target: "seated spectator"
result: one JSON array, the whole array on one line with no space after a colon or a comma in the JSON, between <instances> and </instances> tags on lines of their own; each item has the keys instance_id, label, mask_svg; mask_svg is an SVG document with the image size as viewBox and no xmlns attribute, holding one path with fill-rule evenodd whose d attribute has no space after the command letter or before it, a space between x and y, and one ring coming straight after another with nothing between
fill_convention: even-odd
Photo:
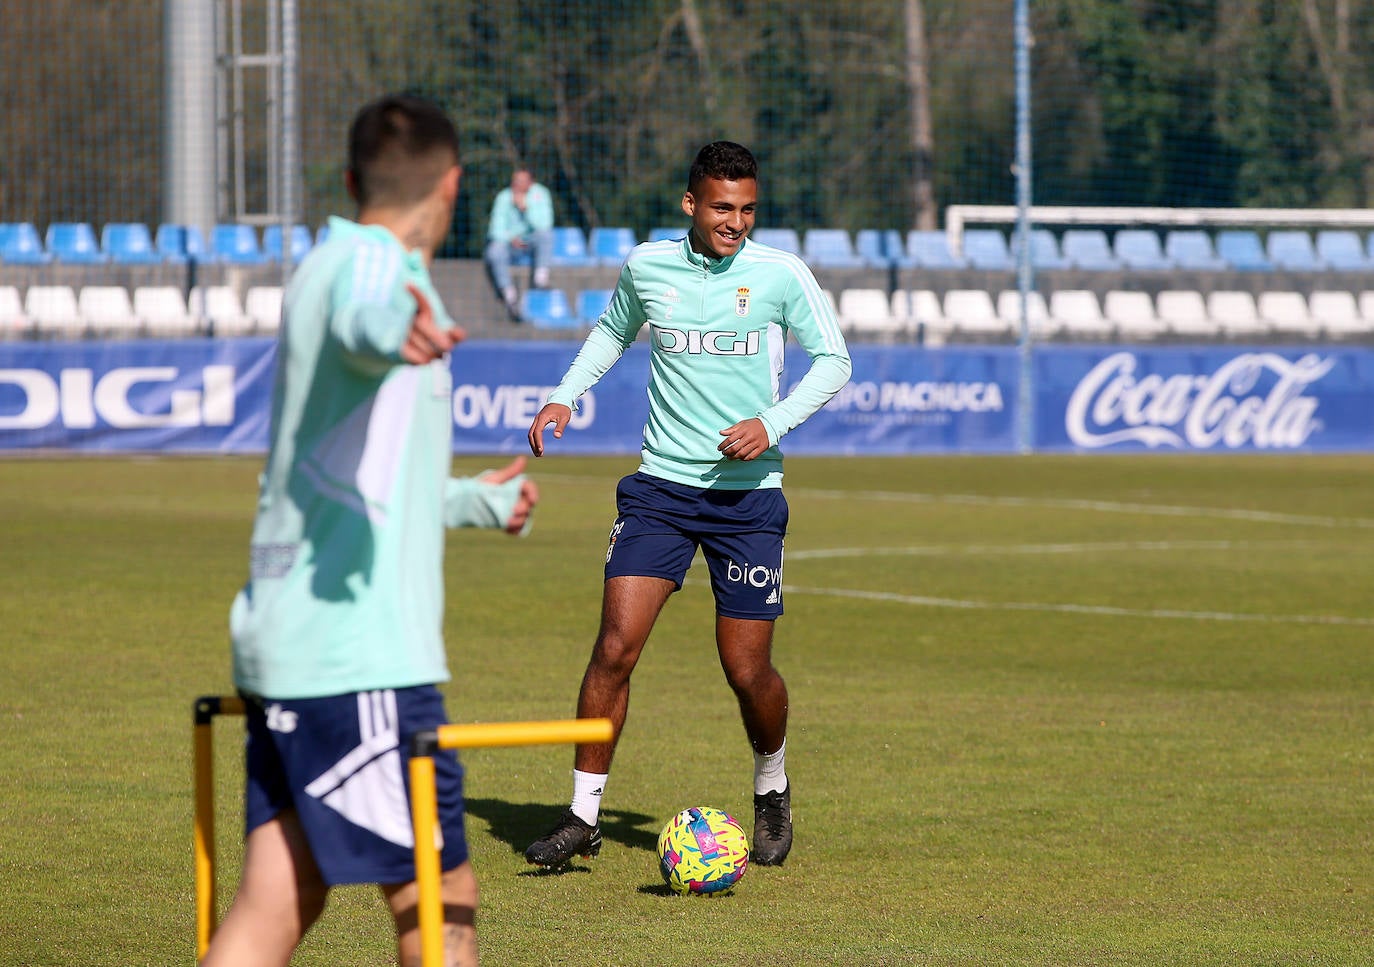
<instances>
[{"instance_id":1,"label":"seated spectator","mask_svg":"<svg viewBox=\"0 0 1374 967\"><path fill-rule=\"evenodd\" d=\"M549 264L552 246L553 208L551 195L547 188L535 181L529 168L520 167L513 172L510 185L497 194L491 210L485 259L494 287L513 318L519 319L519 292L512 277L512 265L528 262L532 267L532 284L534 288L546 288L549 281Z\"/></svg>"}]
</instances>

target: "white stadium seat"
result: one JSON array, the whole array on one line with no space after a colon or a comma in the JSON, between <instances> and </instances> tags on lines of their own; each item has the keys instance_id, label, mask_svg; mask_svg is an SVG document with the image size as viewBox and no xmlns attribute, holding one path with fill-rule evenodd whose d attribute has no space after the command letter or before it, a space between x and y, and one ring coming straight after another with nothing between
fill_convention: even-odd
<instances>
[{"instance_id":1,"label":"white stadium seat","mask_svg":"<svg viewBox=\"0 0 1374 967\"><path fill-rule=\"evenodd\" d=\"M31 323L23 308L23 304L17 287L10 285L0 286L0 339L10 339L21 338L29 334Z\"/></svg>"},{"instance_id":2,"label":"white stadium seat","mask_svg":"<svg viewBox=\"0 0 1374 967\"><path fill-rule=\"evenodd\" d=\"M1221 335L1236 338L1245 338L1264 334L1270 330L1270 325L1260 317L1254 295L1248 291L1238 290L1215 290L1207 295L1207 313Z\"/></svg>"},{"instance_id":3,"label":"white stadium seat","mask_svg":"<svg viewBox=\"0 0 1374 967\"><path fill-rule=\"evenodd\" d=\"M1200 292L1193 290L1163 290L1156 296L1156 308L1159 319L1171 334L1188 338L1209 338L1216 335L1217 328L1208 314L1204 297Z\"/></svg>"},{"instance_id":4,"label":"white stadium seat","mask_svg":"<svg viewBox=\"0 0 1374 967\"><path fill-rule=\"evenodd\" d=\"M1165 329L1155 311L1153 301L1147 292L1130 290L1111 290L1106 293L1103 305L1104 316L1112 323L1123 340L1142 339L1155 339L1164 333Z\"/></svg>"},{"instance_id":5,"label":"white stadium seat","mask_svg":"<svg viewBox=\"0 0 1374 967\"><path fill-rule=\"evenodd\" d=\"M135 288L133 295L134 312L143 320L148 334L154 336L187 336L195 334L201 328L198 318L188 310L180 288L173 286L140 286Z\"/></svg>"},{"instance_id":6,"label":"white stadium seat","mask_svg":"<svg viewBox=\"0 0 1374 967\"><path fill-rule=\"evenodd\" d=\"M918 333L923 344L934 346L943 345L947 340L952 327L944 314L940 297L933 289L899 290L894 291L892 298L892 310L894 315L905 319L910 332Z\"/></svg>"},{"instance_id":7,"label":"white stadium seat","mask_svg":"<svg viewBox=\"0 0 1374 967\"><path fill-rule=\"evenodd\" d=\"M999 317L991 296L985 289L952 289L945 294L943 305L944 315L955 331L962 335L1004 337L1011 335L1010 326Z\"/></svg>"},{"instance_id":8,"label":"white stadium seat","mask_svg":"<svg viewBox=\"0 0 1374 967\"><path fill-rule=\"evenodd\" d=\"M282 310L283 290L282 286L255 286L249 288L245 295L244 311L254 320L258 334L274 334L279 330Z\"/></svg>"},{"instance_id":9,"label":"white stadium seat","mask_svg":"<svg viewBox=\"0 0 1374 967\"><path fill-rule=\"evenodd\" d=\"M1053 317L1042 292L1030 291L1027 298L1027 311L1032 337L1038 340L1051 338L1061 327L1059 321ZM999 293L996 305L998 315L1006 324L1010 332L1019 337L1021 322L1021 293L1017 290L1004 290Z\"/></svg>"},{"instance_id":10,"label":"white stadium seat","mask_svg":"<svg viewBox=\"0 0 1374 967\"><path fill-rule=\"evenodd\" d=\"M211 285L192 289L189 301L189 309L204 321L213 335L219 337L244 335L251 333L254 327L253 320L244 310L237 292L231 285Z\"/></svg>"},{"instance_id":11,"label":"white stadium seat","mask_svg":"<svg viewBox=\"0 0 1374 967\"><path fill-rule=\"evenodd\" d=\"M1358 303L1361 316L1372 331L1374 329L1374 291L1362 291L1358 299Z\"/></svg>"},{"instance_id":12,"label":"white stadium seat","mask_svg":"<svg viewBox=\"0 0 1374 967\"><path fill-rule=\"evenodd\" d=\"M33 285L28 288L25 297L25 313L32 321L36 331L41 336L64 338L79 337L85 335L85 323L81 316L75 293L71 287L66 285Z\"/></svg>"},{"instance_id":13,"label":"white stadium seat","mask_svg":"<svg viewBox=\"0 0 1374 967\"><path fill-rule=\"evenodd\" d=\"M1069 338L1102 340L1110 338L1114 331L1113 323L1104 316L1096 294L1090 290L1067 289L1054 291L1050 296L1049 311L1060 324L1062 333Z\"/></svg>"},{"instance_id":14,"label":"white stadium seat","mask_svg":"<svg viewBox=\"0 0 1374 967\"><path fill-rule=\"evenodd\" d=\"M1328 337L1341 338L1365 335L1371 331L1370 327L1361 317L1355 295L1348 291L1331 291L1317 290L1309 295L1309 310L1314 321Z\"/></svg>"},{"instance_id":15,"label":"white stadium seat","mask_svg":"<svg viewBox=\"0 0 1374 967\"><path fill-rule=\"evenodd\" d=\"M1304 338L1315 338L1320 335L1321 325L1311 315L1306 298L1298 291L1263 291L1257 298L1257 307L1261 318L1280 334L1300 336Z\"/></svg>"},{"instance_id":16,"label":"white stadium seat","mask_svg":"<svg viewBox=\"0 0 1374 967\"><path fill-rule=\"evenodd\" d=\"M136 336L141 334L142 322L135 313L128 291L121 285L92 285L81 288L78 297L78 308L92 334L101 336L120 337Z\"/></svg>"},{"instance_id":17,"label":"white stadium seat","mask_svg":"<svg viewBox=\"0 0 1374 967\"><path fill-rule=\"evenodd\" d=\"M890 298L885 290L874 288L856 288L841 290L838 301L838 313L841 324L848 332L892 335L905 330L905 320L893 316Z\"/></svg>"}]
</instances>

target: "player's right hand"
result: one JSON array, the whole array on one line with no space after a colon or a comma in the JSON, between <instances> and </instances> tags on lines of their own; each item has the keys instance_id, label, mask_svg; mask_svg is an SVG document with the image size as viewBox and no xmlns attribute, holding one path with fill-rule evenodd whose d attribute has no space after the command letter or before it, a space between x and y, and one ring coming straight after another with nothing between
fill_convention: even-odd
<instances>
[{"instance_id":1,"label":"player's right hand","mask_svg":"<svg viewBox=\"0 0 1374 967\"><path fill-rule=\"evenodd\" d=\"M422 291L412 283L407 283L407 288L417 303L417 308L405 341L400 348L399 353L403 361L412 365L422 365L441 358L466 337L466 333L461 327L455 326L449 329L441 329L435 324L433 311Z\"/></svg>"},{"instance_id":2,"label":"player's right hand","mask_svg":"<svg viewBox=\"0 0 1374 967\"><path fill-rule=\"evenodd\" d=\"M564 404L550 402L543 406L536 417L529 431L528 437L531 450L536 457L542 456L544 451L543 433L546 427L551 424L554 426L553 436L560 439L571 418L572 412L571 408Z\"/></svg>"}]
</instances>

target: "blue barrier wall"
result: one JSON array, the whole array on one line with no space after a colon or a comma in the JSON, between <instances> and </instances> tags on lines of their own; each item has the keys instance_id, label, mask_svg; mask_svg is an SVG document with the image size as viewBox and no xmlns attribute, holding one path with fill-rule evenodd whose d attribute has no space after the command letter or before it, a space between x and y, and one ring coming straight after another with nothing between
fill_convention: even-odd
<instances>
[{"instance_id":1,"label":"blue barrier wall","mask_svg":"<svg viewBox=\"0 0 1374 967\"><path fill-rule=\"evenodd\" d=\"M1374 449L1374 349L1337 347L1135 347L1046 345L1033 350L1033 449L1044 451L1210 450L1361 451ZM16 343L0 346L0 450L56 449L73 451L260 452L266 450L276 343L268 339L54 343ZM1020 362L1015 347L940 348L855 345L853 380L826 408L784 440L784 451L795 454L1004 453L1017 450ZM523 452L530 422L578 348L574 343L487 342L466 344L453 356L455 453ZM637 343L586 398L557 452L589 454L636 453L646 410L647 346ZM788 350L785 386L799 379L809 360L795 347Z\"/></svg>"}]
</instances>

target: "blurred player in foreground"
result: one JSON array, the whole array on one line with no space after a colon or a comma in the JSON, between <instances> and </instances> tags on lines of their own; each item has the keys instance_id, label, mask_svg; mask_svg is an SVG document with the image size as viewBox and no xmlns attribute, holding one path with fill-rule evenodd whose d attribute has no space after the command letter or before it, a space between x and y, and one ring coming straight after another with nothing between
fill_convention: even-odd
<instances>
[{"instance_id":1,"label":"blurred player in foreground","mask_svg":"<svg viewBox=\"0 0 1374 967\"><path fill-rule=\"evenodd\" d=\"M682 206L692 225L685 240L642 243L631 251L610 304L529 430L533 454L543 455L547 428L562 437L576 401L613 365L647 322L651 330L650 404L639 471L621 480L606 559L601 625L579 692L578 715L612 718L618 739L628 708L630 678L659 613L683 579L699 546L708 565L716 609L715 637L721 666L736 698L754 754L755 822L751 858L758 865L781 865L792 846L791 793L784 761L788 692L771 659L774 622L783 612L781 571L788 510L782 491L781 437L813 414L846 384L852 368L832 307L806 265L795 256L749 240L758 202L758 167L750 151L732 142L715 142L702 148L691 167ZM571 806L548 833L530 845L525 854L531 864L555 868L575 855L594 856L602 846L598 815L616 743L576 748ZM779 400L784 340L790 331L813 360L791 393Z\"/></svg>"},{"instance_id":2,"label":"blurred player in foreground","mask_svg":"<svg viewBox=\"0 0 1374 967\"><path fill-rule=\"evenodd\" d=\"M350 127L348 189L358 205L357 221L332 218L328 239L302 262L286 294L271 423L271 443L252 536L249 578L231 611L235 684L247 701L246 844L242 883L202 962L206 965L283 965L324 908L330 887L350 883L378 883L395 919L400 964L418 964L420 947L411 825L405 779L409 735L447 721L438 684L449 678L442 637L444 526L499 526L514 534L526 527L538 494L519 462L475 479L449 479L452 444L450 352L462 338L433 289L428 266L450 223L461 174L456 130L441 109L415 97L388 97L364 107ZM437 758L446 965L476 965L477 885L465 840L461 765L451 752Z\"/></svg>"}]
</instances>

